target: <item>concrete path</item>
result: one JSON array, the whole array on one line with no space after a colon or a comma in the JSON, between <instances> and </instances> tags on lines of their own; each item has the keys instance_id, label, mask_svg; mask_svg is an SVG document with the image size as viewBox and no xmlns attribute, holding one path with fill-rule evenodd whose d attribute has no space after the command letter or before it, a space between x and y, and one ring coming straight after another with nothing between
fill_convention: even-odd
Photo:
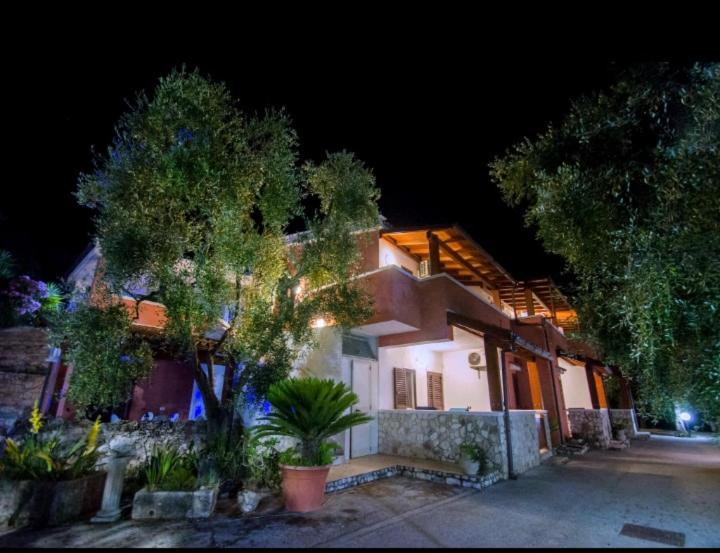
<instances>
[{"instance_id":1,"label":"concrete path","mask_svg":"<svg viewBox=\"0 0 720 553\"><path fill-rule=\"evenodd\" d=\"M169 546L184 547L399 547L650 547L667 545L618 534L626 523L685 534L685 547L720 546L720 446L710 440L653 436L649 442L633 442L632 448L622 451L594 451L563 464L557 458L521 476L517 481L503 481L481 492L402 478L391 478L330 495L326 506L319 512L303 515L282 512L241 518L229 511L206 521L159 523L136 523L128 520L108 526L81 524L35 532L22 531L0 537L0 547L26 546L55 547Z\"/></svg>"}]
</instances>

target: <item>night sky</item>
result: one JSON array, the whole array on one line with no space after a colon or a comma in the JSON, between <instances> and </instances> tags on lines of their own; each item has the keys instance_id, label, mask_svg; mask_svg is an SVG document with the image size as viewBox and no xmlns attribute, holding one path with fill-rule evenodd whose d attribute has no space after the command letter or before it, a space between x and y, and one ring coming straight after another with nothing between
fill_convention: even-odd
<instances>
[{"instance_id":1,"label":"night sky","mask_svg":"<svg viewBox=\"0 0 720 553\"><path fill-rule=\"evenodd\" d=\"M505 206L488 175L487 163L525 136L532 137L549 122L559 120L575 96L608 86L624 63L565 59L494 59L489 52L467 50L446 55L410 49L344 51L336 57L328 50L315 56L300 45L279 57L261 47L212 49L130 48L111 50L93 46L68 48L57 45L32 62L13 67L12 103L5 104L5 129L14 139L5 159L14 169L7 171L0 206L0 248L9 249L32 277L54 280L65 276L90 241L92 233L91 211L77 205L72 195L79 172L90 170L91 146L103 152L112 138L114 124L138 89L151 90L158 77L183 63L227 84L245 111L254 112L269 107L285 107L299 134L302 158L320 160L326 151L348 149L373 169L382 192L381 211L395 226L458 222L517 278L550 275L562 283L562 260L544 253L532 230L524 227L522 213Z\"/></svg>"}]
</instances>

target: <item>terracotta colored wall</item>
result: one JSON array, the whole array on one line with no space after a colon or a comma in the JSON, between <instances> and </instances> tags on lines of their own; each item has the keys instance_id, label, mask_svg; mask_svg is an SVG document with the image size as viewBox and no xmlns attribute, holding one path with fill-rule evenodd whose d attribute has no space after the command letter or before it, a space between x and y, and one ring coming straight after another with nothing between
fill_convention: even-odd
<instances>
[{"instance_id":1,"label":"terracotta colored wall","mask_svg":"<svg viewBox=\"0 0 720 553\"><path fill-rule=\"evenodd\" d=\"M419 290L414 281L403 272L393 267L367 276L360 279L359 284L373 297L375 313L366 323L367 324L392 320L396 320L418 328L422 326L422 302L419 295Z\"/></svg>"},{"instance_id":2,"label":"terracotta colored wall","mask_svg":"<svg viewBox=\"0 0 720 553\"><path fill-rule=\"evenodd\" d=\"M368 277L368 287L376 299L375 303L376 315L368 322L379 322L383 320L395 319L404 322L415 320L415 324L409 322L422 330L379 337L379 346L399 345L420 342L452 339L451 330L447 323L447 312L449 311L479 320L485 323L509 329L510 325L509 319L456 282L443 275L418 281L397 268L391 267ZM392 288L388 288L388 282L392 282Z\"/></svg>"},{"instance_id":3,"label":"terracotta colored wall","mask_svg":"<svg viewBox=\"0 0 720 553\"><path fill-rule=\"evenodd\" d=\"M135 386L128 416L129 420L137 420L147 411L151 411L156 415L163 414L169 417L176 412L180 413L181 420L187 420L193 386L193 375L192 368L188 363L166 359L158 359L150 376ZM164 412L160 408L164 406Z\"/></svg>"}]
</instances>

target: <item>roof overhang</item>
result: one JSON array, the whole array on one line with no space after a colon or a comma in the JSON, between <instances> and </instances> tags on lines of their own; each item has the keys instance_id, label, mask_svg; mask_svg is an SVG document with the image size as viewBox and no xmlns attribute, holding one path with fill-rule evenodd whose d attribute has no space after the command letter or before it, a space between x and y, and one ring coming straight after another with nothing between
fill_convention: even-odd
<instances>
[{"instance_id":1,"label":"roof overhang","mask_svg":"<svg viewBox=\"0 0 720 553\"><path fill-rule=\"evenodd\" d=\"M380 229L380 235L418 261L429 259L430 247L428 236L430 232L438 238L440 248L439 255L442 272L449 274L465 285L474 285L483 286L488 283L491 288L511 287L515 282L508 272L466 232L458 224L452 225L428 225L413 227L395 227Z\"/></svg>"}]
</instances>

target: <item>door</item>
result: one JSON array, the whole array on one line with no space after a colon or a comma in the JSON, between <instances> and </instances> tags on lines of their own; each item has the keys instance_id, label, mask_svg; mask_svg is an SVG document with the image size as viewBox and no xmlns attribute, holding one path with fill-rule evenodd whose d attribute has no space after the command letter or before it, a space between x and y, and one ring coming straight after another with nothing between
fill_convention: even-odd
<instances>
[{"instance_id":1,"label":"door","mask_svg":"<svg viewBox=\"0 0 720 553\"><path fill-rule=\"evenodd\" d=\"M376 366L372 361L361 359L352 359L350 362L352 389L358 396L359 402L353 407L353 411L361 411L373 417L373 421L353 427L350 432L350 456L353 458L377 453L377 387Z\"/></svg>"}]
</instances>

